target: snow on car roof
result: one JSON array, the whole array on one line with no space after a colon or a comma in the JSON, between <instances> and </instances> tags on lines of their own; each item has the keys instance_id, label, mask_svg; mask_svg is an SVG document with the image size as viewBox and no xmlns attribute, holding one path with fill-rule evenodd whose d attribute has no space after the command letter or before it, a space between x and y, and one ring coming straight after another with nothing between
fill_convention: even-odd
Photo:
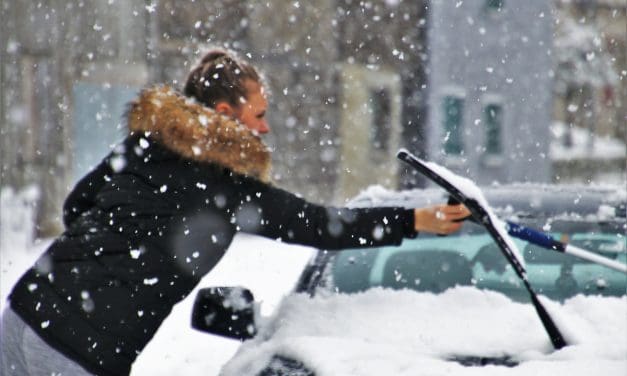
<instances>
[{"instance_id":1,"label":"snow on car roof","mask_svg":"<svg viewBox=\"0 0 627 376\"><path fill-rule=\"evenodd\" d=\"M529 214L545 216L578 216L592 221L625 218L626 214L627 191L621 186L603 186L559 185L528 183L512 184L480 187L490 206L499 214ZM445 202L448 197L444 190L432 187L398 191L390 190L378 185L373 185L364 190L348 204L357 207L379 205L402 206L410 208Z\"/></svg>"}]
</instances>

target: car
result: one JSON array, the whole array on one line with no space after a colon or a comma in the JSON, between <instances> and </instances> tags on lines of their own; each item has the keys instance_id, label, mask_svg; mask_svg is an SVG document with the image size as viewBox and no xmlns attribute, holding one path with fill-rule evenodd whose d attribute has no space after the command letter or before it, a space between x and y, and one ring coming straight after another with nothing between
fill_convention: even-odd
<instances>
[{"instance_id":1,"label":"car","mask_svg":"<svg viewBox=\"0 0 627 376\"><path fill-rule=\"evenodd\" d=\"M299 375L462 374L477 372L476 367L483 367L480 374L582 374L586 373L623 374L627 367L627 344L625 340L627 307L627 277L625 273L574 256L545 249L518 239L513 239L525 264L528 279L570 345L558 351L554 350L531 304L529 294L493 239L481 225L467 221L459 232L448 236L421 234L396 246L331 251L319 250L304 269L292 295L287 296L271 318L260 317L251 290L241 287L215 287L202 289L196 298L191 325L198 330L244 341L238 352L222 369L223 375ZM515 184L483 187L482 191L494 212L501 218L550 234L554 238L627 265L626 220L627 196L622 188L606 187ZM379 187L372 187L350 202L355 207L378 206L420 207L447 201L443 190L433 188L392 192Z\"/></svg>"}]
</instances>

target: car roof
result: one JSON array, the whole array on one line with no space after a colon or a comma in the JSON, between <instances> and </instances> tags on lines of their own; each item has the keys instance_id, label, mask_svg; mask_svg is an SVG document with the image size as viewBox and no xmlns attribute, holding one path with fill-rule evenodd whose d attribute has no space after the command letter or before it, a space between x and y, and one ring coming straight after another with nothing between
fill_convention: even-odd
<instances>
[{"instance_id":1,"label":"car roof","mask_svg":"<svg viewBox=\"0 0 627 376\"><path fill-rule=\"evenodd\" d=\"M626 216L627 198L625 187L615 186L553 185L549 184L520 183L518 184L496 185L480 187L488 203L497 214L538 217L570 216L574 215L585 217L589 220L624 220ZM348 204L353 207L384 206L402 206L407 208L420 207L432 204L447 202L448 194L442 189L435 187L397 191L392 191L379 186L372 186L362 192Z\"/></svg>"}]
</instances>

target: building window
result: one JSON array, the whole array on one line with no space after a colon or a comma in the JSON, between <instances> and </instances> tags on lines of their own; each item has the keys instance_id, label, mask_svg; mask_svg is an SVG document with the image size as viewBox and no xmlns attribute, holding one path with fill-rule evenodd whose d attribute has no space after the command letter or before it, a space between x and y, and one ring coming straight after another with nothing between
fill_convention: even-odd
<instances>
[{"instance_id":1,"label":"building window","mask_svg":"<svg viewBox=\"0 0 627 376\"><path fill-rule=\"evenodd\" d=\"M485 142L485 155L501 155L503 151L502 142L503 111L501 105L496 103L491 103L484 106Z\"/></svg>"},{"instance_id":2,"label":"building window","mask_svg":"<svg viewBox=\"0 0 627 376\"><path fill-rule=\"evenodd\" d=\"M379 184L391 189L397 189L399 163L395 156L395 152L401 144L402 125L401 120L402 94L402 85L399 74L392 70L380 69L373 70L368 66L356 64L342 64L338 77L341 85L340 99L340 127L337 134L340 140L338 162L338 180L335 194L338 199L354 198L366 185Z\"/></svg>"},{"instance_id":3,"label":"building window","mask_svg":"<svg viewBox=\"0 0 627 376\"><path fill-rule=\"evenodd\" d=\"M498 12L502 11L504 4L504 0L486 0L485 4L485 8L487 11L494 12Z\"/></svg>"},{"instance_id":4,"label":"building window","mask_svg":"<svg viewBox=\"0 0 627 376\"><path fill-rule=\"evenodd\" d=\"M371 89L369 94L372 114L371 141L371 145L375 151L385 154L389 151L390 145L390 140L392 112L389 90L385 89Z\"/></svg>"},{"instance_id":5,"label":"building window","mask_svg":"<svg viewBox=\"0 0 627 376\"><path fill-rule=\"evenodd\" d=\"M444 151L447 155L461 155L463 151L462 127L463 123L463 113L464 101L463 97L450 95L443 98L443 112L444 116L443 121L444 141L443 145Z\"/></svg>"}]
</instances>

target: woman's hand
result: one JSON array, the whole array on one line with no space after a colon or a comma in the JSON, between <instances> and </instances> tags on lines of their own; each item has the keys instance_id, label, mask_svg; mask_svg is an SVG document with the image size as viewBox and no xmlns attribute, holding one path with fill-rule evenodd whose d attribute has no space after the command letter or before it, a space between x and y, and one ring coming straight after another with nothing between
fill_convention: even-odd
<instances>
[{"instance_id":1,"label":"woman's hand","mask_svg":"<svg viewBox=\"0 0 627 376\"><path fill-rule=\"evenodd\" d=\"M417 209L414 210L415 222L415 230L419 232L421 231L439 234L449 234L459 230L462 225L462 222L455 222L470 216L470 211L463 205L450 205L442 204L429 207Z\"/></svg>"}]
</instances>

